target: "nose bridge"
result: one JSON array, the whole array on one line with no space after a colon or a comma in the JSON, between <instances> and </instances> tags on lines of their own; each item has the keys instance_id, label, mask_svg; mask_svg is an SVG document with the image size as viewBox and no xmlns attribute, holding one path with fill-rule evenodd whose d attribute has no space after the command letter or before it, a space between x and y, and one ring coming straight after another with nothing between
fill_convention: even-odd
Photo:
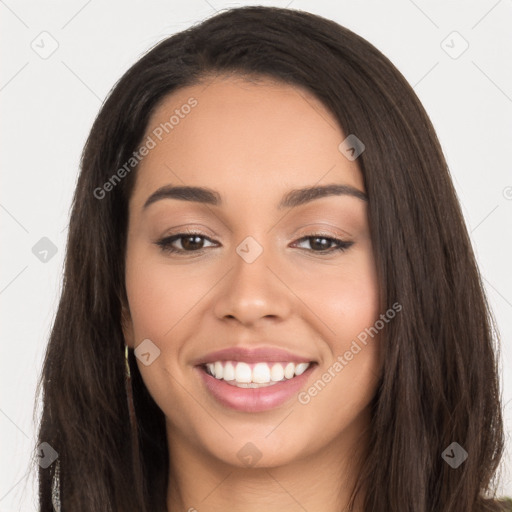
<instances>
[{"instance_id":1,"label":"nose bridge","mask_svg":"<svg viewBox=\"0 0 512 512\"><path fill-rule=\"evenodd\" d=\"M290 313L290 293L283 284L276 276L274 267L278 266L272 257L273 251L268 247L263 246L269 241L260 243L254 236L247 236L236 246L232 261L233 267L216 303L216 314L218 318L233 317L244 323L253 323L264 317L284 318ZM259 237L261 241L263 237Z\"/></svg>"}]
</instances>

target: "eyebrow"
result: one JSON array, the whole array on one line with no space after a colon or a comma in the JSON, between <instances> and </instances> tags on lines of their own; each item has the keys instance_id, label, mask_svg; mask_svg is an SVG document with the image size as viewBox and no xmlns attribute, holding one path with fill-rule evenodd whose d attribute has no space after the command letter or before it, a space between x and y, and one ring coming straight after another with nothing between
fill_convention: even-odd
<instances>
[{"instance_id":1,"label":"eyebrow","mask_svg":"<svg viewBox=\"0 0 512 512\"><path fill-rule=\"evenodd\" d=\"M316 199L329 196L338 196L343 195L355 197L366 202L369 200L367 194L349 185L339 184L327 184L329 185L314 186L290 190L284 195L277 208L280 209L296 207L310 202ZM168 185L160 188L150 195L143 206L143 211L152 204L163 199L175 199L184 201L197 202L217 206L222 205L222 200L220 194L216 191L205 187L189 186L178 186Z\"/></svg>"}]
</instances>

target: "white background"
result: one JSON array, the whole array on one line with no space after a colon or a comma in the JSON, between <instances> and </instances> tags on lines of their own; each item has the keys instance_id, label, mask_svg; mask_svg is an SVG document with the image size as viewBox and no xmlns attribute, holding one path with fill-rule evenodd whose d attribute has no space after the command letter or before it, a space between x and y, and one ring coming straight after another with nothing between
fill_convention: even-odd
<instances>
[{"instance_id":1,"label":"white background","mask_svg":"<svg viewBox=\"0 0 512 512\"><path fill-rule=\"evenodd\" d=\"M74 0L45 2L0 0L0 36L3 50L0 77L0 96L2 131L0 208L1 244L0 277L1 333L0 378L0 437L1 443L0 512L36 510L34 477L28 470L36 432L33 414L35 386L59 294L69 209L77 174L80 154L91 124L110 88L147 49L174 32L180 31L226 7L253 4L214 0L122 1ZM500 493L512 496L510 437L512 414L512 271L512 170L512 0L451 1L395 0L384 2L373 1L283 0L262 4L301 9L329 17L364 37L389 57L412 85L433 121L450 167L502 339L502 377L508 453L504 462ZM455 30L470 44L467 50L456 59L449 56L440 44ZM46 236L56 245L58 253L44 264L32 252L33 245ZM30 45L50 47L50 36L38 36L45 30L58 44L57 50L45 60ZM451 36L446 42L456 51L462 43Z\"/></svg>"}]
</instances>

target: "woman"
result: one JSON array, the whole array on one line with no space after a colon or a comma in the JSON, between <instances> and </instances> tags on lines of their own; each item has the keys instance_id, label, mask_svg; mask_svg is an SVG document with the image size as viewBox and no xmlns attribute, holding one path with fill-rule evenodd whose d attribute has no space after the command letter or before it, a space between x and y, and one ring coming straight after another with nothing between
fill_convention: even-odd
<instances>
[{"instance_id":1,"label":"woman","mask_svg":"<svg viewBox=\"0 0 512 512\"><path fill-rule=\"evenodd\" d=\"M248 7L226 11L158 44L122 77L101 109L85 147L70 222L63 291L46 356L41 382L44 404L39 436L59 457L40 473L40 510L107 511L322 510L438 512L500 510L505 506L492 498L491 485L502 454L504 439L491 317L457 198L434 129L414 92L390 61L364 39L331 21L303 12L276 8Z\"/></svg>"}]
</instances>

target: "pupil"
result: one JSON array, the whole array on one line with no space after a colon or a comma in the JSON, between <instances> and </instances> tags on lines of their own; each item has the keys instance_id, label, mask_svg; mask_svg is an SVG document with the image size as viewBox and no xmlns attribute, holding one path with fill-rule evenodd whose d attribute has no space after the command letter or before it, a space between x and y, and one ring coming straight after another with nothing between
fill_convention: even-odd
<instances>
[{"instance_id":1,"label":"pupil","mask_svg":"<svg viewBox=\"0 0 512 512\"><path fill-rule=\"evenodd\" d=\"M191 235L189 236L184 238L182 242L183 247L186 249L196 249L200 248L201 244L202 238L196 235ZM196 242L189 243L190 240L194 239Z\"/></svg>"},{"instance_id":2,"label":"pupil","mask_svg":"<svg viewBox=\"0 0 512 512\"><path fill-rule=\"evenodd\" d=\"M317 248L321 249L319 250L324 250L328 248L329 248L330 241L325 238L321 237L316 237L314 238L313 239L313 243L311 244L312 248L315 248L316 243L317 244ZM324 243L318 243L318 241L324 241Z\"/></svg>"}]
</instances>

